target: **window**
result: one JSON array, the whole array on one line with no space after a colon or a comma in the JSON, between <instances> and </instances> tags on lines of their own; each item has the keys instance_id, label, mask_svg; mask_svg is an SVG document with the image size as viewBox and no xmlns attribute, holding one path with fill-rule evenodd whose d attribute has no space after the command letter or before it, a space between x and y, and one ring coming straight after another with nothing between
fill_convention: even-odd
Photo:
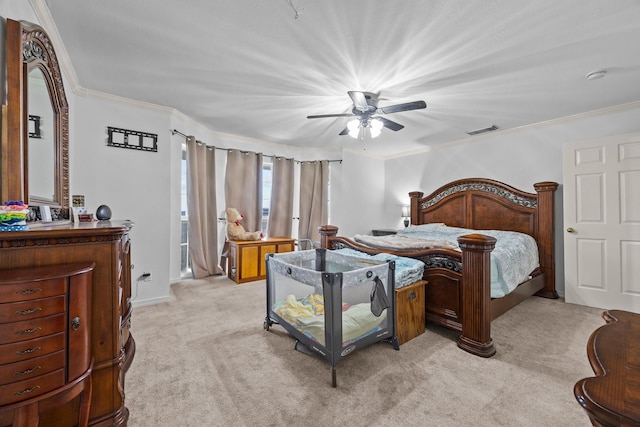
<instances>
[{"instance_id":1,"label":"window","mask_svg":"<svg viewBox=\"0 0 640 427\"><path fill-rule=\"evenodd\" d=\"M181 177L181 255L181 275L186 275L191 273L189 256L188 253L188 219L187 196L187 172L186 149L186 144L182 143Z\"/></svg>"},{"instance_id":2,"label":"window","mask_svg":"<svg viewBox=\"0 0 640 427\"><path fill-rule=\"evenodd\" d=\"M262 212L261 231L265 234L263 235L267 235L268 222L270 205L271 198L272 180L272 163L263 162L262 173Z\"/></svg>"}]
</instances>

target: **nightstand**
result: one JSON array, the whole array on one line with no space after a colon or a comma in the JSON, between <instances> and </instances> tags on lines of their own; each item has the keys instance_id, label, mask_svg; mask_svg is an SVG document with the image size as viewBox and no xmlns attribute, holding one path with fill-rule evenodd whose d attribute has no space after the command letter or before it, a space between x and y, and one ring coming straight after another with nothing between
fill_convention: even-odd
<instances>
[{"instance_id":1,"label":"nightstand","mask_svg":"<svg viewBox=\"0 0 640 427\"><path fill-rule=\"evenodd\" d=\"M393 235L397 233L397 230L393 229L373 229L372 232L373 236L380 236L389 235Z\"/></svg>"}]
</instances>

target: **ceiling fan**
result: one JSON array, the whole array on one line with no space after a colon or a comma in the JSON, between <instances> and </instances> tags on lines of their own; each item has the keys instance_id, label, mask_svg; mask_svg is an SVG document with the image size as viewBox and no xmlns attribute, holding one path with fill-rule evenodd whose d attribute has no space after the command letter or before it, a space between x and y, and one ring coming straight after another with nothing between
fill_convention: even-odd
<instances>
[{"instance_id":1,"label":"ceiling fan","mask_svg":"<svg viewBox=\"0 0 640 427\"><path fill-rule=\"evenodd\" d=\"M348 123L347 127L340 132L339 135L344 135L348 134L357 139L361 129L370 128L372 138L379 135L382 127L397 131L401 130L404 126L380 115L426 108L426 103L423 101L417 101L399 104L383 107L378 107L378 94L370 92L354 91L347 91L353 103L352 113L335 114L313 115L306 116L308 119L338 117L356 117Z\"/></svg>"}]
</instances>

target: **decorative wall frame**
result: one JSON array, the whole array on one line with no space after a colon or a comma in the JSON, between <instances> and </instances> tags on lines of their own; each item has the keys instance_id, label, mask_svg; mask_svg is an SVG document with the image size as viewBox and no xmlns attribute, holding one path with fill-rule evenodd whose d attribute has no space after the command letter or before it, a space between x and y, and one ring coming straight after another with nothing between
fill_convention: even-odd
<instances>
[{"instance_id":1,"label":"decorative wall frame","mask_svg":"<svg viewBox=\"0 0 640 427\"><path fill-rule=\"evenodd\" d=\"M29 138L42 138L42 136L40 126L41 119L40 116L36 115L28 115L29 127L28 131L29 133Z\"/></svg>"},{"instance_id":2,"label":"decorative wall frame","mask_svg":"<svg viewBox=\"0 0 640 427\"><path fill-rule=\"evenodd\" d=\"M107 129L108 136L107 141L108 146L133 149L143 151L157 152L157 143L158 135L150 133L113 127L108 126Z\"/></svg>"}]
</instances>

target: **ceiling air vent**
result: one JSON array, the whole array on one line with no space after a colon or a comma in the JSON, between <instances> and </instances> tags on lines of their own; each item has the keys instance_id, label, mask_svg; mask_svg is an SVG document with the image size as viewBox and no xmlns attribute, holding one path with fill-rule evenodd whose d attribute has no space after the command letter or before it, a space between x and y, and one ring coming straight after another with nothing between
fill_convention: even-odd
<instances>
[{"instance_id":1,"label":"ceiling air vent","mask_svg":"<svg viewBox=\"0 0 640 427\"><path fill-rule=\"evenodd\" d=\"M497 130L499 128L495 125L492 125L492 126L485 128L475 130L466 132L469 135L475 135L487 132L489 132Z\"/></svg>"}]
</instances>

